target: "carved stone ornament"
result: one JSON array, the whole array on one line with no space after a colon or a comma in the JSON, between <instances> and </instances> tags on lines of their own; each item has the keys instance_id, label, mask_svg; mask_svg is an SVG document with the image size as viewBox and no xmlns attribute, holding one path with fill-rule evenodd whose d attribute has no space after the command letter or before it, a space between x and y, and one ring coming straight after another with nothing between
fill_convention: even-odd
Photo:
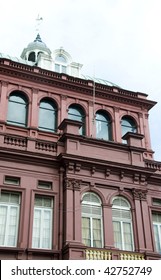
<instances>
[{"instance_id":1,"label":"carved stone ornament","mask_svg":"<svg viewBox=\"0 0 161 280\"><path fill-rule=\"evenodd\" d=\"M133 191L133 195L134 199L142 200L146 200L147 196L147 191L137 190L136 189Z\"/></svg>"},{"instance_id":2,"label":"carved stone ornament","mask_svg":"<svg viewBox=\"0 0 161 280\"><path fill-rule=\"evenodd\" d=\"M65 189L78 190L80 190L81 186L80 183L82 182L80 180L72 179L67 179L67 177L64 181L64 185Z\"/></svg>"}]
</instances>

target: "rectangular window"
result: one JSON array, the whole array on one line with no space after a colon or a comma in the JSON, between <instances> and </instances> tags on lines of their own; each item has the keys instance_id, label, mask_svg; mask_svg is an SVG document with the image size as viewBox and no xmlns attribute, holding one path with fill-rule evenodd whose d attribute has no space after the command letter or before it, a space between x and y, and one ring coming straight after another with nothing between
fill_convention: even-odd
<instances>
[{"instance_id":1,"label":"rectangular window","mask_svg":"<svg viewBox=\"0 0 161 280\"><path fill-rule=\"evenodd\" d=\"M0 198L0 246L12 247L16 247L17 245L18 230L19 222L19 214L20 202L20 198L19 194L13 193L2 192Z\"/></svg>"},{"instance_id":2,"label":"rectangular window","mask_svg":"<svg viewBox=\"0 0 161 280\"><path fill-rule=\"evenodd\" d=\"M161 253L161 213L153 213L152 215L153 223L154 235L156 248L157 252Z\"/></svg>"},{"instance_id":3,"label":"rectangular window","mask_svg":"<svg viewBox=\"0 0 161 280\"><path fill-rule=\"evenodd\" d=\"M52 182L42 181L38 181L38 188L50 190L52 189Z\"/></svg>"},{"instance_id":4,"label":"rectangular window","mask_svg":"<svg viewBox=\"0 0 161 280\"><path fill-rule=\"evenodd\" d=\"M9 176L5 176L4 183L7 184L16 185L20 185L20 178L19 177Z\"/></svg>"},{"instance_id":5,"label":"rectangular window","mask_svg":"<svg viewBox=\"0 0 161 280\"><path fill-rule=\"evenodd\" d=\"M51 249L52 247L52 223L53 205L53 201L51 198L38 195L35 196L34 209L34 214L33 227L32 246L34 248Z\"/></svg>"},{"instance_id":6,"label":"rectangular window","mask_svg":"<svg viewBox=\"0 0 161 280\"><path fill-rule=\"evenodd\" d=\"M160 206L161 208L161 199L153 198L153 205L156 206Z\"/></svg>"}]
</instances>

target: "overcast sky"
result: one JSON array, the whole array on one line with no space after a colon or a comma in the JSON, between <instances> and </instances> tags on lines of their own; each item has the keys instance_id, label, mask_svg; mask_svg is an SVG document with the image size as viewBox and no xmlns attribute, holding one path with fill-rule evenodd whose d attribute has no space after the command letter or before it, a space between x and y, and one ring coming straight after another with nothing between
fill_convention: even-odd
<instances>
[{"instance_id":1,"label":"overcast sky","mask_svg":"<svg viewBox=\"0 0 161 280\"><path fill-rule=\"evenodd\" d=\"M30 42L34 40L36 36L36 19L38 14L44 19L40 27L40 35L51 51L62 46L72 57L74 61L83 64L82 73L105 79L110 81L126 89L147 93L150 99L159 102L150 112L150 122L152 149L155 151L155 159L161 161L161 0L40 0L25 1L19 0L0 0L1 15L0 16L0 52L19 57L23 49Z\"/></svg>"}]
</instances>

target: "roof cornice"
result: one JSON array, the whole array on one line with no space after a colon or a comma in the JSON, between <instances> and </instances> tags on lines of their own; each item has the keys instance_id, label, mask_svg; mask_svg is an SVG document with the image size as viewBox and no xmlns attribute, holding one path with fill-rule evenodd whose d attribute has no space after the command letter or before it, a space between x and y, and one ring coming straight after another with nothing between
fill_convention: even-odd
<instances>
[{"instance_id":1,"label":"roof cornice","mask_svg":"<svg viewBox=\"0 0 161 280\"><path fill-rule=\"evenodd\" d=\"M126 104L130 104L136 106L136 105L149 110L154 106L157 102L146 99L147 95L143 93L129 91L113 86L104 85L97 83L95 83L91 80L87 80L67 75L62 73L58 73L40 68L35 66L31 66L24 64L18 63L4 58L0 58L0 74L28 80L35 82L39 84L42 84L50 86L55 86L61 88L65 88L68 90L72 90L86 94L92 96L93 94L93 88L95 85L95 93L96 97L103 99L107 99Z\"/></svg>"}]
</instances>

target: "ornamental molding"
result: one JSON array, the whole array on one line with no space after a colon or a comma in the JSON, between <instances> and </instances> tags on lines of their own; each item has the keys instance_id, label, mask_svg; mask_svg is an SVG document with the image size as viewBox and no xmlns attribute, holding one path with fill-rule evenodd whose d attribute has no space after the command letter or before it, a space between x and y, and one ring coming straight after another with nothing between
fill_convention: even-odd
<instances>
[{"instance_id":1,"label":"ornamental molding","mask_svg":"<svg viewBox=\"0 0 161 280\"><path fill-rule=\"evenodd\" d=\"M9 83L9 82L1 80L1 86L7 87Z\"/></svg>"},{"instance_id":2,"label":"ornamental molding","mask_svg":"<svg viewBox=\"0 0 161 280\"><path fill-rule=\"evenodd\" d=\"M92 96L93 92L90 86L89 89L88 81L81 79L69 76L62 75L57 73L31 66L24 65L14 62L10 61L8 66L5 65L4 59L1 64L0 72L6 76L6 66L7 68L7 74L12 76L14 78L24 79L27 81L35 81L38 85L43 84L52 87L54 86L59 88L71 90L83 93L83 94ZM138 106L144 107L145 109L149 109L153 107L156 103L156 102L144 99L138 98L138 93L125 90L121 89L118 89L118 93L113 94L113 87L101 84L97 84L96 89L96 97L100 98L99 97L115 101L122 103L131 104ZM64 81L63 77L65 76L66 78Z\"/></svg>"},{"instance_id":3,"label":"ornamental molding","mask_svg":"<svg viewBox=\"0 0 161 280\"><path fill-rule=\"evenodd\" d=\"M138 190L134 189L133 192L133 196L135 200L146 200L147 198L147 191L145 190L146 191L140 190Z\"/></svg>"},{"instance_id":4,"label":"ornamental molding","mask_svg":"<svg viewBox=\"0 0 161 280\"><path fill-rule=\"evenodd\" d=\"M64 181L64 187L67 191L67 188L69 190L73 190L80 191L81 187L81 180L73 179L69 179L65 178Z\"/></svg>"}]
</instances>

